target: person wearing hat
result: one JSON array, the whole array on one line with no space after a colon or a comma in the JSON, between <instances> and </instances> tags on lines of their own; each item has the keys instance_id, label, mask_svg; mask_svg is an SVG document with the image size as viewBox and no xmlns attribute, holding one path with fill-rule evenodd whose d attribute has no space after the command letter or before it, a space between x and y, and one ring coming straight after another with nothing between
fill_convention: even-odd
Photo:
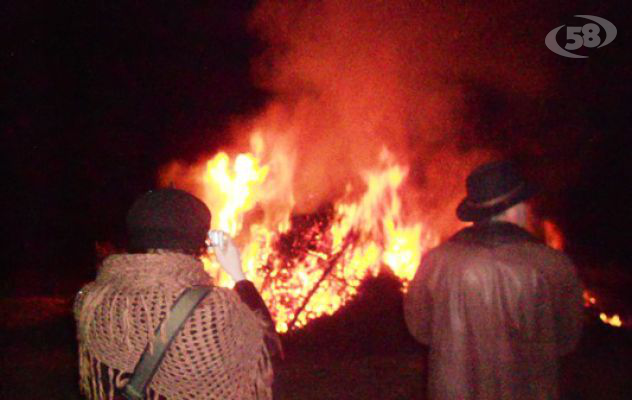
<instances>
[{"instance_id":1,"label":"person wearing hat","mask_svg":"<svg viewBox=\"0 0 632 400\"><path fill-rule=\"evenodd\" d=\"M99 268L96 280L86 285L77 296L74 307L78 330L80 371L80 384L83 394L90 399L148 398L157 399L271 399L274 380L272 362L283 355L271 316L253 284L245 279L238 250L228 234L223 236L223 244L213 248L221 266L236 282L234 290L214 286L199 257L206 249L205 243L210 226L211 214L204 202L184 191L170 188L151 191L140 197L129 210L127 217L129 253L113 255L105 259Z\"/></svg>"},{"instance_id":2,"label":"person wearing hat","mask_svg":"<svg viewBox=\"0 0 632 400\"><path fill-rule=\"evenodd\" d=\"M582 290L575 268L567 256L545 245L526 231L528 211L526 202L535 192L509 162L500 161L482 165L471 173L466 182L467 196L458 206L457 215L460 220L473 223L424 256L404 298L404 314L409 331L420 342L429 347L428 364L428 391L430 399L555 399L559 397L558 388L559 358L575 349L580 336L582 315Z\"/></svg>"}]
</instances>

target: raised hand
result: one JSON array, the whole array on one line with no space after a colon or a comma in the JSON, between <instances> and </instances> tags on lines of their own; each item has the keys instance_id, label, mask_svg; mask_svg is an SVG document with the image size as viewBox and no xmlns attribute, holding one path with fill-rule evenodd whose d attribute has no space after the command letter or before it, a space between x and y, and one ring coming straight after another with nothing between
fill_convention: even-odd
<instances>
[{"instance_id":1,"label":"raised hand","mask_svg":"<svg viewBox=\"0 0 632 400\"><path fill-rule=\"evenodd\" d=\"M228 234L224 233L222 245L213 247L216 257L221 266L235 282L238 282L246 279L242 267L240 254L238 249Z\"/></svg>"}]
</instances>

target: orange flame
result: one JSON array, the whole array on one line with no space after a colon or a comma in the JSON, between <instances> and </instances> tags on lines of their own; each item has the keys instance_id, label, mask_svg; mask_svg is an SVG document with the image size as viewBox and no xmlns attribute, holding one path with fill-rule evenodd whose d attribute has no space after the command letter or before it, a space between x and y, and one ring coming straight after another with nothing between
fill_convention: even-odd
<instances>
[{"instance_id":1,"label":"orange flame","mask_svg":"<svg viewBox=\"0 0 632 400\"><path fill-rule=\"evenodd\" d=\"M564 239L562 234L560 230L556 224L549 220L544 220L541 222L545 240L548 245L553 248L560 251L564 249Z\"/></svg>"},{"instance_id":2,"label":"orange flame","mask_svg":"<svg viewBox=\"0 0 632 400\"><path fill-rule=\"evenodd\" d=\"M597 302L596 299L588 290L583 290L584 307L590 307L595 306Z\"/></svg>"},{"instance_id":3,"label":"orange flame","mask_svg":"<svg viewBox=\"0 0 632 400\"><path fill-rule=\"evenodd\" d=\"M560 229L552 222L548 220L543 220L542 225L545 241L549 246L558 250L562 250L564 246L564 240ZM584 290L583 295L584 307L588 309L593 309L598 310L601 308L594 294L588 290ZM618 314L615 314L610 317L604 312L599 312L599 319L604 323L616 327L623 327L623 322Z\"/></svg>"},{"instance_id":4,"label":"orange flame","mask_svg":"<svg viewBox=\"0 0 632 400\"><path fill-rule=\"evenodd\" d=\"M377 275L384 265L405 282L412 278L424 251L438 244L438 236L421 222L405 218L400 191L406 180L408 168L397 163L387 149L383 149L375 168L361 173L363 186L359 188L348 182L344 195L326 212L327 216L306 237L314 243L303 248L304 242L283 247L284 242L292 238L283 235L296 228L292 221L293 194L291 185L293 160L290 151L268 148L261 134L256 131L251 137L250 152L237 154L233 157L222 151L207 161L199 179L204 187L201 196L213 212L212 229L222 229L234 236L242 252L242 260L247 277L258 287L276 322L278 330L282 332L305 325L310 319L333 313L355 295L357 287L366 275ZM203 261L207 270L220 286L231 286L231 280L219 267L210 253ZM304 252L289 256L282 254L298 247Z\"/></svg>"}]
</instances>

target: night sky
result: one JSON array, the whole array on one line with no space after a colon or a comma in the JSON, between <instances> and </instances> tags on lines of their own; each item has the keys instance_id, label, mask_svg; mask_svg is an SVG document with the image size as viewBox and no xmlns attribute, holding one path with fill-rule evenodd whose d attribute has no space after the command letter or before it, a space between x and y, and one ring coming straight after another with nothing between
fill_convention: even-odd
<instances>
[{"instance_id":1,"label":"night sky","mask_svg":"<svg viewBox=\"0 0 632 400\"><path fill-rule=\"evenodd\" d=\"M94 275L95 241L121 242L125 212L135 197L155 185L158 169L173 159L192 160L228 142L222 133L232 117L256 114L271 95L252 82L251 61L266 50L266 45L246 24L255 2L214 1L171 4L126 1L102 3L80 2L71 6L66 2L11 1L0 4L0 67L0 125L6 186L3 197L5 225L10 260L2 271L0 295L69 294ZM568 251L580 264L629 269L630 196L625 188L630 184L630 50L624 46L631 40L624 1L595 5L591 2L575 2L546 9L546 29L534 47L550 53L543 43L547 30L572 22L575 14L600 15L619 27L617 39L608 46L590 53L590 59L576 60L550 55L556 70L555 94L536 103L507 98L480 82L471 82L468 115L476 120L475 129L462 135L463 147L476 142L523 160L546 191L542 213L558 221L568 240ZM516 126L511 116L535 112L541 122L536 126ZM500 134L497 126L506 127Z\"/></svg>"}]
</instances>

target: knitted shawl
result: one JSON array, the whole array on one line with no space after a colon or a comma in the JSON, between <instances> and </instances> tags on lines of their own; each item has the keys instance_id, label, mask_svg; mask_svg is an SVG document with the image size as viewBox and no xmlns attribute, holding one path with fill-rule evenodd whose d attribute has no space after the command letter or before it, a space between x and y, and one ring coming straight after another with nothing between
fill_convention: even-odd
<instances>
[{"instance_id":1,"label":"knitted shawl","mask_svg":"<svg viewBox=\"0 0 632 400\"><path fill-rule=\"evenodd\" d=\"M151 254L116 254L106 259L100 268L95 281L88 284L78 294L74 310L78 326L80 381L82 392L90 399L114 399L116 389L125 385L147 344L151 343L160 321L168 316L171 307L180 294L188 287L196 285L211 285L211 279L204 271L200 261L190 256L176 253ZM172 343L147 390L147 398L186 399L271 399L272 370L268 353L264 344L265 321L247 307L232 290L215 287L191 315Z\"/></svg>"}]
</instances>

